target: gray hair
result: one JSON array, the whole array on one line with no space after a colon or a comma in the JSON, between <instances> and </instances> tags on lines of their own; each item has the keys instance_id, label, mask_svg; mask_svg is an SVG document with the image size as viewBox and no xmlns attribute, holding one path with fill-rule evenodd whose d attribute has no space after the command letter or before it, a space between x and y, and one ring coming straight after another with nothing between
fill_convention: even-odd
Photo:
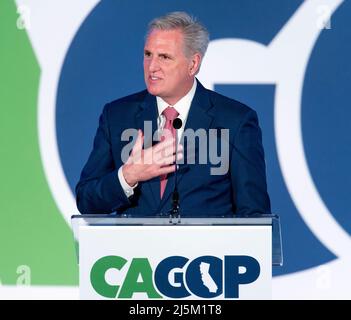
<instances>
[{"instance_id":1,"label":"gray hair","mask_svg":"<svg viewBox=\"0 0 351 320\"><path fill-rule=\"evenodd\" d=\"M171 30L178 29L182 31L184 37L185 55L188 57L198 52L203 58L207 49L209 41L209 34L206 28L193 17L184 12L172 12L164 16L156 18L149 23L148 27L147 38L154 29L161 30Z\"/></svg>"}]
</instances>

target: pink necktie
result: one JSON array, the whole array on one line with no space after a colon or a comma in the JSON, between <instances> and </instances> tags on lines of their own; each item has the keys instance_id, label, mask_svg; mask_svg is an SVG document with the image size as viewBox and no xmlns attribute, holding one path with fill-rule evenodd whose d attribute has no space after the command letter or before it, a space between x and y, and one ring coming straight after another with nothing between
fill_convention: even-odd
<instances>
[{"instance_id":1,"label":"pink necktie","mask_svg":"<svg viewBox=\"0 0 351 320\"><path fill-rule=\"evenodd\" d=\"M171 107L168 106L162 113L166 118L164 129L168 129L172 134L173 137L177 136L176 135L176 129L173 128L173 120L177 118L179 115L179 114L175 108ZM166 187L167 181L167 175L162 175L160 178L160 184L161 182L160 189L160 193L161 199L163 195ZM174 145L174 149L175 151L175 147Z\"/></svg>"}]
</instances>

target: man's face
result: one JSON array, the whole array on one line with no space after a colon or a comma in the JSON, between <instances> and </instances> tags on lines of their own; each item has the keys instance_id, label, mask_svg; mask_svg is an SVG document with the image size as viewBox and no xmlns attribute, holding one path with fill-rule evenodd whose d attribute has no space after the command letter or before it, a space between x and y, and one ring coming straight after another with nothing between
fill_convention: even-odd
<instances>
[{"instance_id":1,"label":"man's face","mask_svg":"<svg viewBox=\"0 0 351 320\"><path fill-rule=\"evenodd\" d=\"M151 32L146 41L144 49L144 76L147 89L150 94L160 97L172 106L185 95L190 90L193 83L194 76L194 72L192 67L193 61L185 56L184 52L183 33L179 30L158 30L156 29Z\"/></svg>"}]
</instances>

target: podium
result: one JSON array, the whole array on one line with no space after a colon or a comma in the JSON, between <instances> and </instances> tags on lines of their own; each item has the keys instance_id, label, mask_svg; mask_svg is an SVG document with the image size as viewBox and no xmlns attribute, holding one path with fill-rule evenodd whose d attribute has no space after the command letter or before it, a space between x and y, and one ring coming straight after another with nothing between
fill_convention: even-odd
<instances>
[{"instance_id":1,"label":"podium","mask_svg":"<svg viewBox=\"0 0 351 320\"><path fill-rule=\"evenodd\" d=\"M280 221L278 215L263 215L246 217L214 218L184 217L180 219L171 219L167 217L134 217L123 215L74 215L71 220L74 233L79 269L80 299L265 299L271 299L272 266L281 266L283 262L280 226Z\"/></svg>"}]
</instances>

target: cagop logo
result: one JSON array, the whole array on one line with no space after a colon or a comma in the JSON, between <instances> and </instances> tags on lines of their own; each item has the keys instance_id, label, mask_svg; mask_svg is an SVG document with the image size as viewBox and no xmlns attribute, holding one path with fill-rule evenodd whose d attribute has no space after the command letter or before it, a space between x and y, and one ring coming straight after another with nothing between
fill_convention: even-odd
<instances>
[{"instance_id":1,"label":"cagop logo","mask_svg":"<svg viewBox=\"0 0 351 320\"><path fill-rule=\"evenodd\" d=\"M258 278L260 274L260 264L255 258L245 255L225 255L223 259L213 256L201 256L191 260L182 256L170 256L165 258L154 265L145 257L134 257L129 261L120 256L111 255L102 257L95 262L91 269L90 278L91 285L98 294L106 298L131 299L135 293L143 293L150 299L161 299L165 297L173 299L177 299L186 298L192 296L209 299L218 297L223 294L225 299L234 299L239 298L239 286L255 282ZM118 284L111 284L106 281L106 273L111 269L116 269L120 272L123 268L127 268L127 272L122 282Z\"/></svg>"}]
</instances>

